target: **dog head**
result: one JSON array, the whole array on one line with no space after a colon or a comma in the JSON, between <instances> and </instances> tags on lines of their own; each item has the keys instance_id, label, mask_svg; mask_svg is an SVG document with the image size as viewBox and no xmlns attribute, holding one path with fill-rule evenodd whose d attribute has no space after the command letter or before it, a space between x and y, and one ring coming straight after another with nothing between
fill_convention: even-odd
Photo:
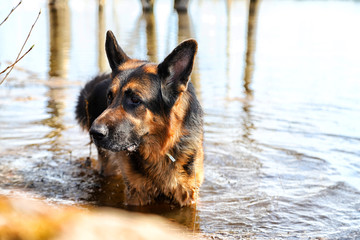
<instances>
[{"instance_id":1,"label":"dog head","mask_svg":"<svg viewBox=\"0 0 360 240\"><path fill-rule=\"evenodd\" d=\"M143 144L147 144L153 146L163 147L165 139L177 134L174 128L181 123L184 113L181 99L186 91L192 70L197 47L196 41L191 39L183 42L176 47L160 64L151 63L146 61L131 59L121 48L117 42L112 32L108 30L105 47L108 59L112 72L111 74L112 82L109 87L107 94L108 107L100 116L95 119L90 129L90 133L96 145L103 148L116 152L123 151L135 151Z\"/></svg>"}]
</instances>

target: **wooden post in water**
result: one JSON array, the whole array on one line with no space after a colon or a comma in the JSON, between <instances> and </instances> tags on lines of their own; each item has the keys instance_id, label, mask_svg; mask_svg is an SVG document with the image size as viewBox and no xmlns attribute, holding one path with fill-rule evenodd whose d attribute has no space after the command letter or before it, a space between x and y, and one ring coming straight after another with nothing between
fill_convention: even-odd
<instances>
[{"instance_id":1,"label":"wooden post in water","mask_svg":"<svg viewBox=\"0 0 360 240\"><path fill-rule=\"evenodd\" d=\"M154 3L155 0L141 0L141 1L143 12L151 12L153 11Z\"/></svg>"},{"instance_id":2,"label":"wooden post in water","mask_svg":"<svg viewBox=\"0 0 360 240\"><path fill-rule=\"evenodd\" d=\"M179 12L187 12L189 1L190 0L175 0L174 3L174 8Z\"/></svg>"},{"instance_id":3,"label":"wooden post in water","mask_svg":"<svg viewBox=\"0 0 360 240\"><path fill-rule=\"evenodd\" d=\"M49 2L49 22L50 44L49 75L51 77L59 77L66 78L68 73L70 41L71 30L70 21L70 12L68 4L66 0L54 0Z\"/></svg>"},{"instance_id":4,"label":"wooden post in water","mask_svg":"<svg viewBox=\"0 0 360 240\"><path fill-rule=\"evenodd\" d=\"M105 0L98 0L98 62L99 72L104 72L106 71L108 67L106 55L105 50L105 41L106 29L105 15L104 10Z\"/></svg>"},{"instance_id":5,"label":"wooden post in water","mask_svg":"<svg viewBox=\"0 0 360 240\"><path fill-rule=\"evenodd\" d=\"M186 12L188 8L189 0L174 0L174 9L175 9L179 12ZM154 7L155 0L141 0L141 1L143 12L152 12Z\"/></svg>"},{"instance_id":6,"label":"wooden post in water","mask_svg":"<svg viewBox=\"0 0 360 240\"><path fill-rule=\"evenodd\" d=\"M244 80L244 88L247 95L251 96L252 94L252 89L251 91L250 85L252 80L254 67L254 58L256 42L256 37L257 17L259 4L260 0L249 0L248 22L247 29L247 34L246 55L245 59Z\"/></svg>"},{"instance_id":7,"label":"wooden post in water","mask_svg":"<svg viewBox=\"0 0 360 240\"><path fill-rule=\"evenodd\" d=\"M178 43L179 43L185 40L193 37L193 34L191 26L191 19L188 13L186 12L177 12L178 18Z\"/></svg>"},{"instance_id":8,"label":"wooden post in water","mask_svg":"<svg viewBox=\"0 0 360 240\"><path fill-rule=\"evenodd\" d=\"M48 3L50 5L54 5L58 6L62 5L66 5L68 4L68 0L49 0Z\"/></svg>"},{"instance_id":9,"label":"wooden post in water","mask_svg":"<svg viewBox=\"0 0 360 240\"><path fill-rule=\"evenodd\" d=\"M47 94L48 98L47 105L47 112L49 113L49 117L43 120L43 123L52 129L44 136L50 146L50 150L55 153L61 151L61 140L62 132L65 128L62 119L65 113L65 104L67 93L64 86L68 83L68 76L70 53L71 33L70 12L67 0L58 0L56 1L49 1L49 38L50 42L49 57L49 71L48 73L50 78L47 85L48 89Z\"/></svg>"},{"instance_id":10,"label":"wooden post in water","mask_svg":"<svg viewBox=\"0 0 360 240\"><path fill-rule=\"evenodd\" d=\"M150 61L153 62L158 62L157 53L158 55L157 40L157 35L155 17L153 12L144 12L142 16L142 19L144 19L146 23L146 35L147 57L148 55Z\"/></svg>"},{"instance_id":11,"label":"wooden post in water","mask_svg":"<svg viewBox=\"0 0 360 240\"><path fill-rule=\"evenodd\" d=\"M187 39L195 37L194 36L192 27L192 23L190 15L185 11L177 11L178 19L178 44ZM200 100L201 99L200 88L200 79L199 72L195 70L194 70L191 75L191 81L193 84L197 92L197 96ZM198 62L196 57L194 65L194 69L196 69L198 65Z\"/></svg>"}]
</instances>

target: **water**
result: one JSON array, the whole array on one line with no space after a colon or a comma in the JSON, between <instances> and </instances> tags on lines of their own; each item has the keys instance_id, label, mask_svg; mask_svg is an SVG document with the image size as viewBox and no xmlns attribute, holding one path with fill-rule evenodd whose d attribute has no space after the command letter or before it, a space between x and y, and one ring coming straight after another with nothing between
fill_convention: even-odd
<instances>
[{"instance_id":1,"label":"water","mask_svg":"<svg viewBox=\"0 0 360 240\"><path fill-rule=\"evenodd\" d=\"M156 213L176 221L212 239L265 238L281 238L304 239L320 237L327 238L360 239L360 93L360 32L357 27L360 20L360 1L262 1L249 3L245 1L191 1L189 15L173 13L171 1L158 0L153 14L142 14L139 1L108 0L104 8L98 8L96 1L73 1L56 8L48 7L45 1L25 1L0 28L0 70L14 60L40 8L42 13L27 46L35 43L35 47L18 65L0 89L0 194L12 196L20 191L34 197L39 197L51 202L85 206L102 206L123 207L118 187L123 183L100 178L87 165L86 159L89 155L88 135L80 130L74 119L75 100L82 85L100 71L109 71L103 47L105 31L111 28L129 56L159 62L182 40L191 37L198 39L199 48L192 80L205 111L205 182L201 189L201 197L196 208L171 209L167 205L133 210ZM0 11L0 20L16 5L17 1L4 1ZM90 157L96 158L94 146Z\"/></svg>"}]
</instances>

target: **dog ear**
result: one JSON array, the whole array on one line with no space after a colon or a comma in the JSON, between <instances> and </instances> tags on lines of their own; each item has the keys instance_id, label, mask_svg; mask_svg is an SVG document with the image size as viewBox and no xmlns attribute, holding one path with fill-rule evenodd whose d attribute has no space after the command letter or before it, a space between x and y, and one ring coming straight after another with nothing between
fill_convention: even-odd
<instances>
[{"instance_id":1,"label":"dog ear","mask_svg":"<svg viewBox=\"0 0 360 240\"><path fill-rule=\"evenodd\" d=\"M190 39L181 43L167 56L163 62L158 65L158 74L161 80L161 86L162 96L165 101L170 105L174 104L177 98L180 93L186 91L188 82L193 68L194 59L197 51L197 43L194 39Z\"/></svg>"},{"instance_id":2,"label":"dog ear","mask_svg":"<svg viewBox=\"0 0 360 240\"><path fill-rule=\"evenodd\" d=\"M106 52L108 60L108 61L113 72L117 71L117 67L126 61L130 59L122 49L119 45L112 31L108 30L107 33L105 47Z\"/></svg>"}]
</instances>

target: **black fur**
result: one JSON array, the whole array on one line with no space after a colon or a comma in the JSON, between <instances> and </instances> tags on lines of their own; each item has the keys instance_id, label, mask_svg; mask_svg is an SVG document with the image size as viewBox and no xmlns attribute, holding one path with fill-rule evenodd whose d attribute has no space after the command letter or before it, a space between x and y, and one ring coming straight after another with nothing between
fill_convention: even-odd
<instances>
[{"instance_id":1,"label":"black fur","mask_svg":"<svg viewBox=\"0 0 360 240\"><path fill-rule=\"evenodd\" d=\"M194 62L193 60L197 50L197 43L194 41L185 41L178 45L158 66L158 74L161 80L162 88L162 95L165 102L171 107L172 107L178 97L178 96L183 89L185 89L180 86L186 87L188 83L193 66Z\"/></svg>"},{"instance_id":2,"label":"black fur","mask_svg":"<svg viewBox=\"0 0 360 240\"><path fill-rule=\"evenodd\" d=\"M108 31L105 45L106 53L108 58L109 64L114 73L118 71L117 67L129 59L129 58L119 45L116 40L115 36L114 35L111 31Z\"/></svg>"},{"instance_id":3,"label":"black fur","mask_svg":"<svg viewBox=\"0 0 360 240\"><path fill-rule=\"evenodd\" d=\"M194 154L191 155L188 160L186 164L183 165L183 168L189 176L192 175L193 171L195 158L196 154L196 150L194 153Z\"/></svg>"},{"instance_id":4,"label":"black fur","mask_svg":"<svg viewBox=\"0 0 360 240\"><path fill-rule=\"evenodd\" d=\"M96 77L92 80L87 83L80 93L76 107L76 118L80 125L85 129L89 129L92 123L107 107L107 94L108 88L112 81L109 74L105 74ZM86 108L86 101L88 106Z\"/></svg>"}]
</instances>

